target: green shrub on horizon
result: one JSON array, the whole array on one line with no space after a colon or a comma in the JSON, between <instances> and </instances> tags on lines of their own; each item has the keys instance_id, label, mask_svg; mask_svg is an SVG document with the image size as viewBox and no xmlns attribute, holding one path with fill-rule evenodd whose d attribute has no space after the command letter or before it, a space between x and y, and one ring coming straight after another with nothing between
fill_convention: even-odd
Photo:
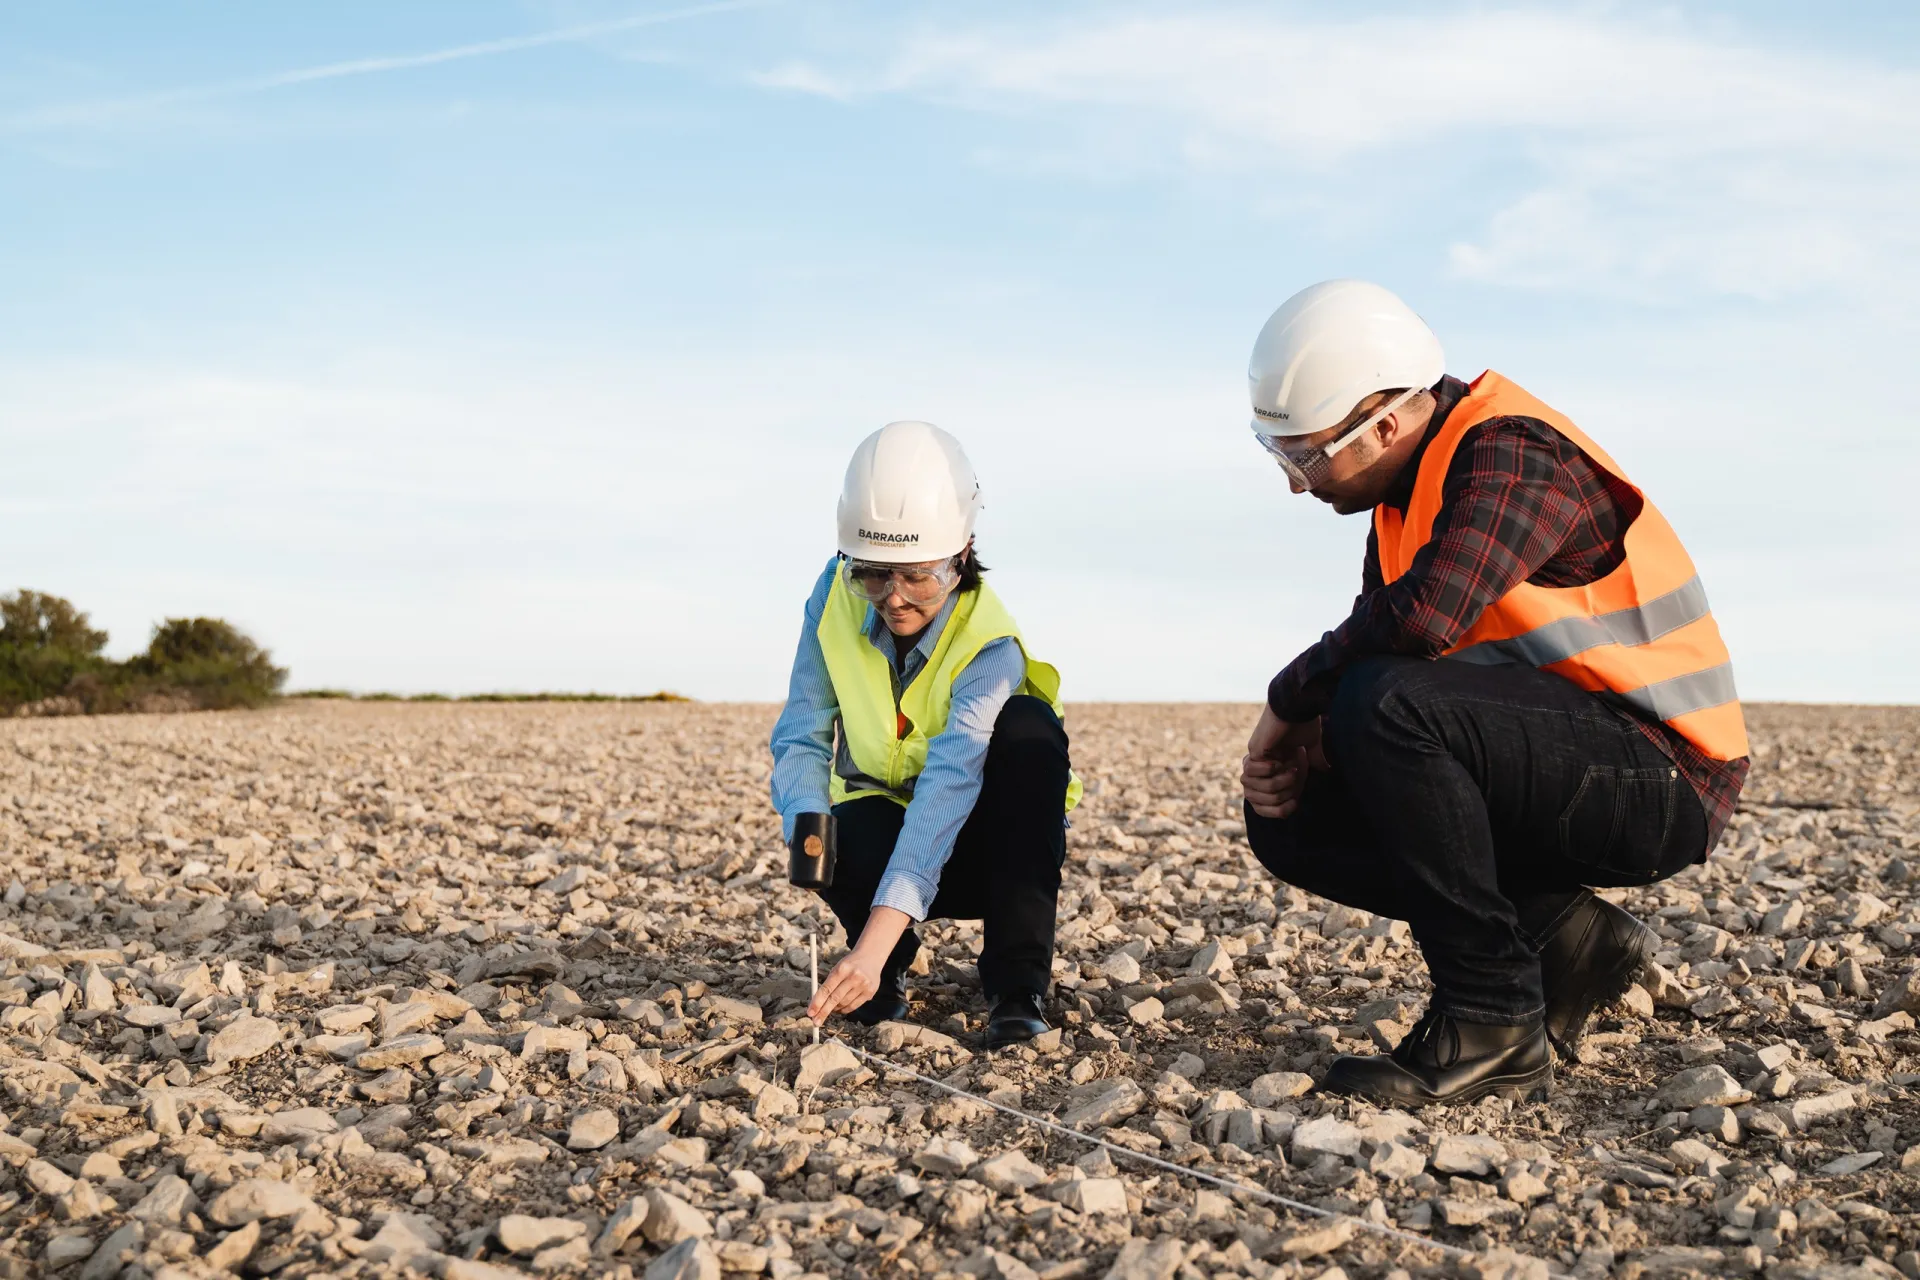
<instances>
[{"instance_id":1,"label":"green shrub on horizon","mask_svg":"<svg viewBox=\"0 0 1920 1280\"><path fill-rule=\"evenodd\" d=\"M49 714L232 708L258 706L274 699L287 676L286 669L273 666L269 653L228 622L209 618L170 618L156 626L146 651L122 663L102 656L108 635L89 626L87 615L62 598L24 588L0 599L0 713L35 712Z\"/></svg>"},{"instance_id":2,"label":"green shrub on horizon","mask_svg":"<svg viewBox=\"0 0 1920 1280\"><path fill-rule=\"evenodd\" d=\"M276 696L287 678L287 669L274 666L268 653L249 637L222 619L200 618L169 618L156 627L147 651L128 663L164 686L187 691L199 707L211 709L264 705Z\"/></svg>"},{"instance_id":3,"label":"green shrub on horizon","mask_svg":"<svg viewBox=\"0 0 1920 1280\"><path fill-rule=\"evenodd\" d=\"M106 632L91 628L87 615L62 598L27 589L22 589L11 595L0 597L0 646L21 650L58 650L81 656L98 657L109 639Z\"/></svg>"}]
</instances>

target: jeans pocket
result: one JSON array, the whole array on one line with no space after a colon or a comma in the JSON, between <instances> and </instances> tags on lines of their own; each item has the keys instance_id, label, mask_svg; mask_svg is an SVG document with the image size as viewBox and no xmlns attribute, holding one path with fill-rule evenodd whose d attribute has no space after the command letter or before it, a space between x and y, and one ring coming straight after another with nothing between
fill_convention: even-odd
<instances>
[{"instance_id":1,"label":"jeans pocket","mask_svg":"<svg viewBox=\"0 0 1920 1280\"><path fill-rule=\"evenodd\" d=\"M1647 883L1659 878L1668 859L1665 852L1680 799L1677 789L1685 785L1674 768L1622 769L1604 765L1588 765L1576 793L1559 818L1561 855L1598 873L1591 882L1625 885Z\"/></svg>"}]
</instances>

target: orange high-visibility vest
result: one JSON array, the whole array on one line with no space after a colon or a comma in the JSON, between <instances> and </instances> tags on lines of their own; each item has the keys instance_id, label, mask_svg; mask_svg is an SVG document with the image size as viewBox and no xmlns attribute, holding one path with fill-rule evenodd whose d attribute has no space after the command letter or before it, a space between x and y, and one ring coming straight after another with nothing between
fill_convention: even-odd
<instances>
[{"instance_id":1,"label":"orange high-visibility vest","mask_svg":"<svg viewBox=\"0 0 1920 1280\"><path fill-rule=\"evenodd\" d=\"M1711 757L1724 760L1747 756L1749 748L1729 658L1694 566L1672 527L1637 487L1644 506L1625 534L1625 558L1617 568L1591 584L1563 589L1520 583L1491 605L1443 656L1488 665L1524 663L1555 673L1600 696L1625 704L1643 716L1669 725ZM1491 370L1475 381L1425 449L1406 513L1383 504L1373 510L1382 581L1390 583L1408 571L1418 550L1431 539L1448 466L1462 438L1473 425L1501 416L1526 416L1548 423L1619 481L1632 487L1619 466L1566 418Z\"/></svg>"}]
</instances>

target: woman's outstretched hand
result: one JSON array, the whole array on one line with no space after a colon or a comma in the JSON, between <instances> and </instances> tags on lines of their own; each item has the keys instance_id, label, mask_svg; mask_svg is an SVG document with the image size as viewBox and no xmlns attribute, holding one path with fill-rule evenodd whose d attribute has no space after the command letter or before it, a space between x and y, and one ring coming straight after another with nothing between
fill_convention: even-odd
<instances>
[{"instance_id":1,"label":"woman's outstretched hand","mask_svg":"<svg viewBox=\"0 0 1920 1280\"><path fill-rule=\"evenodd\" d=\"M877 956L863 955L857 947L840 961L829 974L810 1003L807 1014L817 1024L823 1023L829 1015L858 1008L877 993L885 958L884 954Z\"/></svg>"},{"instance_id":2,"label":"woman's outstretched hand","mask_svg":"<svg viewBox=\"0 0 1920 1280\"><path fill-rule=\"evenodd\" d=\"M876 907L871 911L867 923L853 949L831 971L811 1000L806 1013L817 1024L823 1024L829 1016L858 1008L877 994L886 960L912 920L906 913L890 907Z\"/></svg>"}]
</instances>

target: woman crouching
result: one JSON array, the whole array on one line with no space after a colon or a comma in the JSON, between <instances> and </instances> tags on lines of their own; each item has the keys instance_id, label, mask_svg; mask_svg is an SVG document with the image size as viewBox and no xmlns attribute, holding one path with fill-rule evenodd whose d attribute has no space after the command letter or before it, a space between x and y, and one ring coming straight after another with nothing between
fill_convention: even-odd
<instances>
[{"instance_id":1,"label":"woman crouching","mask_svg":"<svg viewBox=\"0 0 1920 1280\"><path fill-rule=\"evenodd\" d=\"M839 553L822 571L807 604L786 703L773 732L772 798L794 850L796 880L819 892L845 928L853 949L830 971L808 1008L817 1023L838 1012L867 1025L907 1016L906 975L920 948L914 924L928 918L983 919L984 941L978 968L991 1011L985 1040L989 1048L1025 1041L1045 1030L1066 814L1081 790L1070 769L1055 668L1029 657L1016 624L982 576L972 537L981 496L974 471L956 439L926 422L895 422L862 441L848 467L838 511Z\"/></svg>"}]
</instances>

